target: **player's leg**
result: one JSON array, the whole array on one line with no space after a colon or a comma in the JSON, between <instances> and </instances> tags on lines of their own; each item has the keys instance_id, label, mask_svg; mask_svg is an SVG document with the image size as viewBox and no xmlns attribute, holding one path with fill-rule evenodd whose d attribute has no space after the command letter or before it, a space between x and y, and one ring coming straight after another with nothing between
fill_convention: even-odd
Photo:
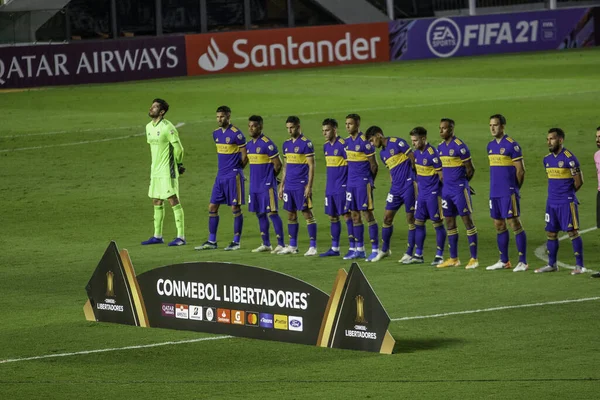
<instances>
[{"instance_id":1,"label":"player's leg","mask_svg":"<svg viewBox=\"0 0 600 400\"><path fill-rule=\"evenodd\" d=\"M431 265L436 266L443 262L443 256L447 233L442 219L443 215L442 200L440 196L429 196L425 202L427 206L427 216L432 222L436 235L436 253ZM423 218L418 215L419 206L417 205L415 210L416 214L415 216L424 221L428 218Z\"/></svg>"},{"instance_id":2,"label":"player's leg","mask_svg":"<svg viewBox=\"0 0 600 400\"><path fill-rule=\"evenodd\" d=\"M535 273L553 272L558 271L557 260L557 256L559 248L558 233L561 229L556 207L552 206L547 203L546 208L545 219L546 225L545 229L547 234L547 242L548 264L541 268L536 269Z\"/></svg>"},{"instance_id":3,"label":"player's leg","mask_svg":"<svg viewBox=\"0 0 600 400\"><path fill-rule=\"evenodd\" d=\"M195 250L211 250L217 248L217 234L219 222L219 216L218 212L220 205L226 203L226 197L222 179L216 178L212 189L210 201L208 209L209 213L208 224L208 229L209 233L208 240L200 246L195 247Z\"/></svg>"},{"instance_id":4,"label":"player's leg","mask_svg":"<svg viewBox=\"0 0 600 400\"><path fill-rule=\"evenodd\" d=\"M416 183L414 181L412 187L410 187L402 194L403 200L404 205L406 213L406 218L408 226L408 238L407 249L406 254L412 255L414 254L415 244L416 229L414 216L416 204L416 198L415 193L417 192ZM413 260L411 258L411 263L422 263L424 260L417 258Z\"/></svg>"},{"instance_id":5,"label":"player's leg","mask_svg":"<svg viewBox=\"0 0 600 400\"><path fill-rule=\"evenodd\" d=\"M264 193L250 193L248 197L248 211L254 213L257 217L259 224L259 229L261 236L261 242L260 246L252 250L254 253L272 251L269 232L269 219L266 212L270 211L268 197L268 193Z\"/></svg>"},{"instance_id":6,"label":"player's leg","mask_svg":"<svg viewBox=\"0 0 600 400\"><path fill-rule=\"evenodd\" d=\"M361 211L366 222L367 222L369 233L369 238L371 242L371 254L367 260L370 261L377 256L379 248L379 230L378 225L373 213L374 207L373 190L372 186L369 182L364 189L360 190L357 194L358 199L363 200L361 203Z\"/></svg>"},{"instance_id":7,"label":"player's leg","mask_svg":"<svg viewBox=\"0 0 600 400\"><path fill-rule=\"evenodd\" d=\"M519 257L519 261L513 270L513 272L520 272L528 270L527 255L527 241L526 234L521 222L519 216L507 219L508 223L510 226L515 236L516 246L518 251Z\"/></svg>"},{"instance_id":8,"label":"player's leg","mask_svg":"<svg viewBox=\"0 0 600 400\"><path fill-rule=\"evenodd\" d=\"M406 255L413 254L408 260L403 263L408 264L420 264L424 262L423 253L423 248L425 236L426 233L425 228L424 221L421 221L422 223L420 232L418 233L422 235L420 239L421 243L421 247L416 246L417 238L417 229L415 216L414 212L406 211L406 217L407 223L409 227L408 238L408 243Z\"/></svg>"},{"instance_id":9,"label":"player's leg","mask_svg":"<svg viewBox=\"0 0 600 400\"><path fill-rule=\"evenodd\" d=\"M169 196L168 200L172 208L174 216L177 233L177 237L169 243L169 246L180 246L186 244L185 238L184 221L184 212L181 204L178 198L178 195L174 195L170 197Z\"/></svg>"},{"instance_id":10,"label":"player's leg","mask_svg":"<svg viewBox=\"0 0 600 400\"><path fill-rule=\"evenodd\" d=\"M583 252L583 244L582 239L579 233L579 226L578 207L575 202L572 202L563 208L566 216L562 217L563 226L566 225L566 229L572 244L572 246L576 261L576 268L570 273L573 275L580 274L586 272L586 269L584 265Z\"/></svg>"},{"instance_id":11,"label":"player's leg","mask_svg":"<svg viewBox=\"0 0 600 400\"><path fill-rule=\"evenodd\" d=\"M382 226L382 248L378 256L371 260L376 262L378 260L391 255L391 240L393 233L393 222L397 212L403 204L402 197L391 193L387 194Z\"/></svg>"},{"instance_id":12,"label":"player's leg","mask_svg":"<svg viewBox=\"0 0 600 400\"><path fill-rule=\"evenodd\" d=\"M362 258L367 258L364 249L364 227L360 210L360 206L357 199L356 193L358 192L357 188L347 188L346 199L346 207L350 212L353 225L353 233L356 247L356 251L346 254L342 259L346 260Z\"/></svg>"},{"instance_id":13,"label":"player's leg","mask_svg":"<svg viewBox=\"0 0 600 400\"><path fill-rule=\"evenodd\" d=\"M449 246L449 251L450 255L449 258L437 266L437 268L443 268L459 266L461 261L458 258L458 238L459 240L458 230L456 222L456 218L459 214L453 199L453 196L447 195L449 196L443 196L442 203L443 214L446 226Z\"/></svg>"},{"instance_id":14,"label":"player's leg","mask_svg":"<svg viewBox=\"0 0 600 400\"><path fill-rule=\"evenodd\" d=\"M164 213L163 200L159 199L160 194L158 192L158 183L156 178L152 178L150 183L148 195L152 199L154 214L154 232L153 236L146 240L140 243L143 245L159 244L163 244L165 242L162 238L162 232L164 217Z\"/></svg>"},{"instance_id":15,"label":"player's leg","mask_svg":"<svg viewBox=\"0 0 600 400\"><path fill-rule=\"evenodd\" d=\"M310 199L306 199L306 203L303 204L302 214L307 224L307 229L309 237L309 248L303 256L313 256L318 254L316 246L317 234L317 225L316 220L312 212L312 203Z\"/></svg>"},{"instance_id":16,"label":"player's leg","mask_svg":"<svg viewBox=\"0 0 600 400\"><path fill-rule=\"evenodd\" d=\"M472 216L473 209L472 208L471 197L469 189L465 188L461 195L456 196L457 205L457 209L462 219L467 231L467 236L471 258L465 267L467 269L473 269L479 267L478 258L478 238L477 229L473 221Z\"/></svg>"},{"instance_id":17,"label":"player's leg","mask_svg":"<svg viewBox=\"0 0 600 400\"><path fill-rule=\"evenodd\" d=\"M227 204L231 206L233 217L233 222L234 234L232 242L223 250L230 251L240 249L240 242L243 229L243 223L244 221L241 206L245 204L244 183L245 180L241 174L237 174L234 179L227 180L228 188L226 195L227 199Z\"/></svg>"},{"instance_id":18,"label":"player's leg","mask_svg":"<svg viewBox=\"0 0 600 400\"><path fill-rule=\"evenodd\" d=\"M356 251L356 244L353 227L353 223L352 216L350 212L345 212L343 216L346 224L349 246L349 251L348 253Z\"/></svg>"},{"instance_id":19,"label":"player's leg","mask_svg":"<svg viewBox=\"0 0 600 400\"><path fill-rule=\"evenodd\" d=\"M268 193L270 206L270 210L269 217L273 226L276 236L278 242L276 247L272 250L271 254L277 254L285 248L283 224L282 220L278 213L278 200L275 189L270 188Z\"/></svg>"},{"instance_id":20,"label":"player's leg","mask_svg":"<svg viewBox=\"0 0 600 400\"><path fill-rule=\"evenodd\" d=\"M284 208L288 213L288 226L289 246L286 247L281 251L277 254L294 254L298 253L297 245L298 231L297 207L295 203L294 192L289 190L284 190L282 198L284 202Z\"/></svg>"},{"instance_id":21,"label":"player's leg","mask_svg":"<svg viewBox=\"0 0 600 400\"><path fill-rule=\"evenodd\" d=\"M509 234L505 218L506 218L504 207L503 198L490 198L489 201L490 217L492 218L497 234L497 245L500 255L500 259L495 263L486 267L486 270L497 270L511 268L508 251L509 245Z\"/></svg>"}]
</instances>

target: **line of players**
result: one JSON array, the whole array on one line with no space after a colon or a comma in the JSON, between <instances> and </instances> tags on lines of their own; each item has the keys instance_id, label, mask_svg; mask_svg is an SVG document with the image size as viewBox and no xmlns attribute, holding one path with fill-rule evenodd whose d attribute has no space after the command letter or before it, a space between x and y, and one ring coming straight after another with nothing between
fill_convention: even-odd
<instances>
[{"instance_id":1,"label":"line of players","mask_svg":"<svg viewBox=\"0 0 600 400\"><path fill-rule=\"evenodd\" d=\"M436 149L428 143L426 128L417 127L410 131L412 147L402 137L385 137L381 127L373 126L361 133L359 114L348 114L345 119L345 128L350 137L343 139L338 134L338 122L330 117L322 122L327 173L325 211L330 220L331 246L321 257L340 256L341 220L346 222L349 250L343 258L347 260L365 258L367 262L376 262L391 255L390 245L395 214L404 205L408 227L408 247L399 262L405 264L424 263L423 248L426 235L425 221L431 220L436 234L436 254L431 264L443 268L459 266L457 216L461 217L467 231L470 258L465 268L472 269L479 267L477 229L472 218L471 196L474 192L469 183L475 172L468 146L454 135L454 120L442 118L438 129L442 141ZM289 137L282 145L283 163L276 145L263 132L263 119L255 114L248 119L249 142L240 129L231 124L231 109L225 105L217 109L218 128L213 132L218 158L218 169L209 204L209 238L195 250L217 250L218 211L221 204L231 206L234 217L234 239L224 250L239 250L243 221L241 206L245 204L245 180L243 169L250 163L249 211L257 214L263 244L251 251L278 254L298 254L298 210L306 221L310 245L304 256L316 256L317 224L311 209L315 166L313 143L302 133L299 117L291 116L285 121ZM490 212L496 228L500 260L485 269L495 270L512 268L508 255L509 238L508 225L514 233L519 257L515 272L528 270L526 234L520 222L519 194L525 175L522 151L518 143L504 132L506 121L504 116L497 114L490 117L490 131L493 138L487 148L490 167ZM550 153L544 159L548 180L548 201L545 214L549 263L535 273L557 271L558 231L567 231L571 239L576 259L575 275L585 272L582 241L579 233L576 192L584 182L577 158L563 147L564 133L560 128L551 128L547 138ZM170 176L175 185L183 168L181 163L183 152L176 130L161 114L163 100L155 99L149 114L153 121L147 125L148 142L155 141L153 130L163 122L168 132ZM374 215L373 189L378 170L375 148L380 149L380 158L389 170L392 183L387 199L381 232L383 246L379 249L379 227ZM156 183L152 174L149 194L155 206L155 235L141 244L162 243L162 214L157 222L157 207L162 208L162 201L167 198L173 207L181 206L177 198L178 188L174 185L164 193L152 193ZM283 224L278 212L278 199L283 201L283 207L288 213L289 244L285 246ZM180 207L178 237L168 245L186 244L183 232L183 212ZM372 252L367 256L365 249L365 221ZM272 223L277 239L275 248L271 245L269 231ZM443 260L446 237L449 243L450 257ZM172 150L178 144L181 148L181 156ZM153 148L153 167L157 159Z\"/></svg>"}]
</instances>

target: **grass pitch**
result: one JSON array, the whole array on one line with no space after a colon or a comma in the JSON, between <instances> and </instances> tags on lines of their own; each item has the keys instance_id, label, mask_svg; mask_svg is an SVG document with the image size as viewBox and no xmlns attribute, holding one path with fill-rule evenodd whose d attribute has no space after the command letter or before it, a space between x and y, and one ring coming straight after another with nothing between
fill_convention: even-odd
<instances>
[{"instance_id":1,"label":"grass pitch","mask_svg":"<svg viewBox=\"0 0 600 400\"><path fill-rule=\"evenodd\" d=\"M568 270L537 276L531 270L544 264L533 252L545 244L544 211L546 180L541 160L547 152L546 131L555 125L566 130L565 146L579 158L586 181L579 194L582 229L595 225L595 129L600 123L600 50L588 50L412 62L255 74L68 87L0 94L4 120L0 141L0 192L4 201L0 247L0 398L258 398L500 398L596 398L600 371L598 298L600 281L569 275ZM216 107L225 103L233 109L233 122L246 132L247 116L260 113L265 119L265 133L280 145L286 137L285 117L298 114L305 134L321 149L321 120L332 116L342 123L347 112L360 113L364 128L377 124L388 134L408 138L408 131L419 124L429 129L431 143L438 143L437 127L441 116L456 119L456 134L470 146L475 167L474 219L479 232L480 269L436 270L428 265L402 266L397 263L407 241L403 212L398 213L392 245L394 256L376 264L360 263L392 319L390 330L398 342L392 356L237 338L220 339L201 333L90 323L84 320L85 286L110 239L129 250L137 274L164 265L197 260L229 261L269 268L301 278L329 293L337 270L351 264L342 260L276 256L249 253L260 241L257 219L246 210L241 252L196 252L192 249L207 238L207 207L217 161L211 137ZM498 259L494 227L488 213L489 169L487 165L488 116L502 112L508 119L507 131L523 148L527 173L521 201L523 223L528 235L529 272L484 271ZM147 194L150 153L143 134L152 98L163 97L172 105L167 118L181 126L187 172L180 180L180 197L185 211L187 247L140 246L152 233L152 206ZM329 224L321 205L325 180L324 156L318 150L314 197L321 252L329 247ZM587 268L599 269L598 230L582 235ZM389 182L388 173L381 165L375 195L380 224ZM405 318L576 299L580 301L420 319ZM232 240L232 218L229 209L221 208L220 247ZM559 261L575 264L569 240L561 242ZM171 211L167 205L164 234L169 241L176 234ZM468 260L466 233L460 224L459 257ZM93 351L188 340L193 342L99 352ZM434 233L429 225L425 258L433 257ZM299 238L301 253L308 245L305 224L301 223ZM91 353L25 360L25 358L84 352ZM511 260L516 261L516 249L511 236Z\"/></svg>"}]
</instances>

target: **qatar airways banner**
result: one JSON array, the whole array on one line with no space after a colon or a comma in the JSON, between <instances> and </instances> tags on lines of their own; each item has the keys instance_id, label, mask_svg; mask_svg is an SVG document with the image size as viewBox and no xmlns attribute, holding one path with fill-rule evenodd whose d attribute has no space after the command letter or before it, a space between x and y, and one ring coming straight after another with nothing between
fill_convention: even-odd
<instances>
[{"instance_id":1,"label":"qatar airways banner","mask_svg":"<svg viewBox=\"0 0 600 400\"><path fill-rule=\"evenodd\" d=\"M185 41L183 36L163 38L151 38L124 40L112 40L93 42L85 42L61 45L44 45L0 47L0 88L21 88L57 85L115 82L181 76L186 75L185 52Z\"/></svg>"},{"instance_id":2,"label":"qatar airways banner","mask_svg":"<svg viewBox=\"0 0 600 400\"><path fill-rule=\"evenodd\" d=\"M597 28L600 8L574 8L568 9L510 14L501 14L466 17L446 17L434 19L402 20L389 22L390 42L390 57L391 61L432 58L443 58L461 56L472 56L488 54L546 50L595 46L599 44Z\"/></svg>"},{"instance_id":3,"label":"qatar airways banner","mask_svg":"<svg viewBox=\"0 0 600 400\"><path fill-rule=\"evenodd\" d=\"M186 35L187 75L195 75L299 68L389 61L388 23L384 23L340 25L316 27L247 31L192 35Z\"/></svg>"}]
</instances>

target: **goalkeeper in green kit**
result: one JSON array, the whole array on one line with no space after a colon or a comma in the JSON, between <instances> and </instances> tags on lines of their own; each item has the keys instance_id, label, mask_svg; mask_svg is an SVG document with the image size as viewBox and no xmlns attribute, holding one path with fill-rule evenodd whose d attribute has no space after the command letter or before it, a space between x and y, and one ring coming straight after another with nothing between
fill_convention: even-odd
<instances>
[{"instance_id":1,"label":"goalkeeper in green kit","mask_svg":"<svg viewBox=\"0 0 600 400\"><path fill-rule=\"evenodd\" d=\"M147 142L150 146L152 158L151 171L151 177L148 195L152 200L154 207L154 235L147 240L141 243L142 245L163 244L162 231L164 216L164 199L168 200L173 210L177 232L177 236L168 246L178 246L186 244L184 232L184 212L178 198L179 192L178 177L186 171L182 164L183 150L177 130L173 124L163 117L169 109L169 105L165 100L156 98L153 102L148 114L152 121L147 124L146 129Z\"/></svg>"}]
</instances>

